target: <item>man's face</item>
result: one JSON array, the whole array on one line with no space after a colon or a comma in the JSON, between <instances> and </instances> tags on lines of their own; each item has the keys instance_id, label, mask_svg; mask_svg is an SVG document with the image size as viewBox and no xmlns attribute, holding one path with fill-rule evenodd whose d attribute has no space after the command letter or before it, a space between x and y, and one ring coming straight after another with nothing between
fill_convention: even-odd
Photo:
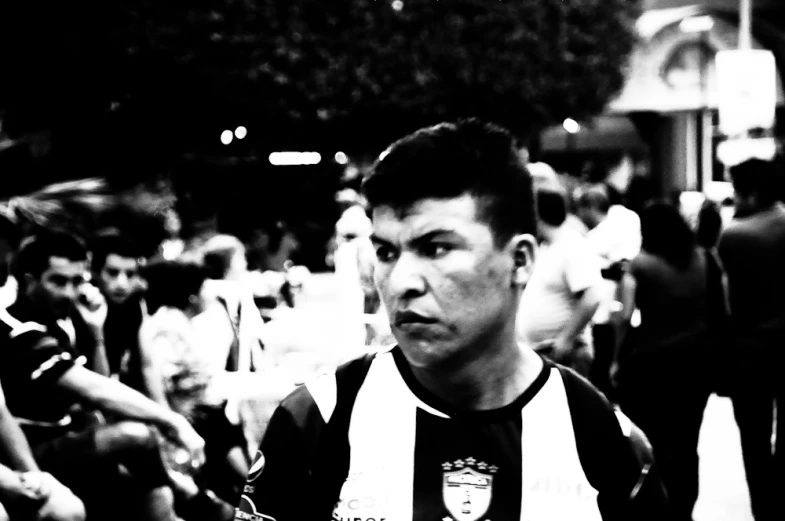
<instances>
[{"instance_id":1,"label":"man's face","mask_svg":"<svg viewBox=\"0 0 785 521\"><path fill-rule=\"evenodd\" d=\"M414 367L432 367L477 355L470 352L473 347L483 345L514 324L519 290L513 282L514 256L510 245L497 249L490 226L477 218L476 199L468 195L451 199L423 199L402 212L386 206L377 207L373 212L373 241L378 261L374 277L390 319L392 331L408 360Z\"/></svg>"},{"instance_id":2,"label":"man's face","mask_svg":"<svg viewBox=\"0 0 785 521\"><path fill-rule=\"evenodd\" d=\"M33 301L51 311L57 319L66 318L71 312L76 304L80 289L85 282L85 275L87 267L87 261L74 261L60 257L50 257L49 266L38 279L27 274L27 294Z\"/></svg>"},{"instance_id":3,"label":"man's face","mask_svg":"<svg viewBox=\"0 0 785 521\"><path fill-rule=\"evenodd\" d=\"M108 301L115 304L122 304L140 287L139 268L139 263L137 259L122 256L113 253L107 255L105 263L99 273L97 282L100 289Z\"/></svg>"}]
</instances>

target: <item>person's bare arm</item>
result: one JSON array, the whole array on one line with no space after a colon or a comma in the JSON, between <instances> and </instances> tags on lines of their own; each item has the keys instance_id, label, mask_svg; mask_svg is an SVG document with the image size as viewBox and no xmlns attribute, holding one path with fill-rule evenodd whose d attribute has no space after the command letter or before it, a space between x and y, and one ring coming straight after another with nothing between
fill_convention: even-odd
<instances>
[{"instance_id":1,"label":"person's bare arm","mask_svg":"<svg viewBox=\"0 0 785 521\"><path fill-rule=\"evenodd\" d=\"M168 407L168 401L166 397L165 387L162 373L154 355L154 342L144 334L144 324L140 330L138 342L139 350L142 381L148 397L160 405Z\"/></svg>"},{"instance_id":2,"label":"person's bare arm","mask_svg":"<svg viewBox=\"0 0 785 521\"><path fill-rule=\"evenodd\" d=\"M5 397L2 390L2 386L0 386L0 445L5 453L7 460L14 470L21 471L39 471L38 465L37 465L28 442L22 430L8 409L6 405Z\"/></svg>"},{"instance_id":3,"label":"person's bare arm","mask_svg":"<svg viewBox=\"0 0 785 521\"><path fill-rule=\"evenodd\" d=\"M88 369L75 365L66 371L58 381L58 388L73 394L80 400L96 406L99 410L112 412L127 419L137 420L158 426L166 436L177 441L190 451L196 460L204 461L204 441L193 429L184 417L157 403L135 390L115 380L99 375Z\"/></svg>"}]
</instances>

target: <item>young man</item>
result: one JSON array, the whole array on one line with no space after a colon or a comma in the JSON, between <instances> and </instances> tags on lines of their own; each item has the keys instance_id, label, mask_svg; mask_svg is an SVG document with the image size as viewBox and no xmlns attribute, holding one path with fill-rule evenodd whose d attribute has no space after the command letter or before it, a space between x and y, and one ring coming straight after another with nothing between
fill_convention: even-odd
<instances>
[{"instance_id":1,"label":"young man","mask_svg":"<svg viewBox=\"0 0 785 521\"><path fill-rule=\"evenodd\" d=\"M262 442L236 516L238 520L270 520L331 519L338 520L429 520L506 521L667 519L666 502L652 465L641 466L612 408L598 392L571 371L545 361L530 348L516 343L516 318L521 290L529 280L535 253L535 210L530 179L507 131L471 120L423 129L398 141L381 155L363 186L372 210L373 236L378 261L375 279L398 345L298 388L274 413Z\"/></svg>"},{"instance_id":2,"label":"young man","mask_svg":"<svg viewBox=\"0 0 785 521\"><path fill-rule=\"evenodd\" d=\"M727 274L728 293L733 326L734 389L731 393L736 421L740 432L743 456L753 512L756 520L783 519L785 512L779 494L785 484L785 467L781 450L785 441L782 415L778 414L779 406L785 404L785 387L782 376L783 351L781 342L785 336L785 228L785 207L778 199L777 183L783 175L782 161L776 163L753 159L732 168L730 172L735 191L736 217L720 237L718 252Z\"/></svg>"},{"instance_id":3,"label":"young man","mask_svg":"<svg viewBox=\"0 0 785 521\"><path fill-rule=\"evenodd\" d=\"M588 379L594 353L589 324L600 303L602 279L600 269L600 261L585 237L566 222L566 202L560 190L542 188L537 191L537 203L539 226L542 243L534 272L522 297L518 313L518 332L520 341L530 346L553 360L573 369Z\"/></svg>"},{"instance_id":4,"label":"young man","mask_svg":"<svg viewBox=\"0 0 785 521\"><path fill-rule=\"evenodd\" d=\"M42 469L53 474L81 498L88 508L116 509L119 504L133 506L118 513L148 520L173 520L174 515L169 476L161 462L160 432L177 445L184 447L197 464L202 463L204 443L184 418L157 404L121 383L85 368L86 356L48 329L53 323L43 324L18 311L39 311L44 316L49 313L52 321L68 316L74 307L84 281L87 252L78 240L68 234L50 234L32 239L23 246L16 260L26 308L15 305L0 312L0 376L7 394L8 407L20 423ZM82 405L111 414L120 421L109 424L80 425L73 417L74 408ZM102 320L93 320L93 325L100 326ZM97 517L109 515L105 509Z\"/></svg>"},{"instance_id":5,"label":"young man","mask_svg":"<svg viewBox=\"0 0 785 521\"><path fill-rule=\"evenodd\" d=\"M108 306L106 318L102 329L107 361L110 375L158 402L165 403L164 393L160 376L155 370L149 356L139 347L139 332L146 313L142 293L142 282L140 271L143 259L136 245L121 233L107 233L98 237L92 247L91 267L94 281L106 301Z\"/></svg>"},{"instance_id":6,"label":"young man","mask_svg":"<svg viewBox=\"0 0 785 521\"><path fill-rule=\"evenodd\" d=\"M12 316L24 322L30 321L43 325L61 344L70 346L86 359L85 367L105 376L110 376L104 343L103 326L106 319L107 305L99 290L86 282L88 263L88 254L83 244L72 236L62 233L53 233L24 240L14 260L14 273L19 287L17 299L8 309ZM57 256L50 255L50 251L57 251Z\"/></svg>"}]
</instances>

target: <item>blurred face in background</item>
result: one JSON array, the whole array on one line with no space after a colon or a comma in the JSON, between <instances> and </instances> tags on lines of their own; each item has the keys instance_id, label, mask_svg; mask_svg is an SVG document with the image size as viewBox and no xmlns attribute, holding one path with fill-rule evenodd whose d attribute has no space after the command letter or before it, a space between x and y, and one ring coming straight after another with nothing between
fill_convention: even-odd
<instances>
[{"instance_id":1,"label":"blurred face in background","mask_svg":"<svg viewBox=\"0 0 785 521\"><path fill-rule=\"evenodd\" d=\"M49 266L38 278L29 273L25 274L25 293L36 305L49 310L58 320L69 316L76 304L81 289L86 280L87 260L75 261L66 258L53 256L49 260Z\"/></svg>"},{"instance_id":2,"label":"blurred face in background","mask_svg":"<svg viewBox=\"0 0 785 521\"><path fill-rule=\"evenodd\" d=\"M141 288L141 279L139 273L139 262L136 258L125 257L111 252L106 258L106 260L98 275L96 282L99 288L109 302L116 304L121 304L125 302L135 293Z\"/></svg>"}]
</instances>

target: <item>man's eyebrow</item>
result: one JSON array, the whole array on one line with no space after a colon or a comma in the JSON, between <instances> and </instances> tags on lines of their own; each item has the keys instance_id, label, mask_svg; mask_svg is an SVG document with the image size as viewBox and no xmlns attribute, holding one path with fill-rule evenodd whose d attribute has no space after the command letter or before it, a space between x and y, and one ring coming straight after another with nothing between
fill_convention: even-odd
<instances>
[{"instance_id":1,"label":"man's eyebrow","mask_svg":"<svg viewBox=\"0 0 785 521\"><path fill-rule=\"evenodd\" d=\"M444 229L436 229L414 238L411 242L416 243L426 242L441 236L454 236L455 234L454 230Z\"/></svg>"},{"instance_id":2,"label":"man's eyebrow","mask_svg":"<svg viewBox=\"0 0 785 521\"><path fill-rule=\"evenodd\" d=\"M448 229L435 229L427 232L410 240L411 243L416 244L430 241L441 236L455 236L455 231ZM370 237L371 242L379 245L389 245L393 243L380 237L374 234L373 233Z\"/></svg>"},{"instance_id":3,"label":"man's eyebrow","mask_svg":"<svg viewBox=\"0 0 785 521\"><path fill-rule=\"evenodd\" d=\"M381 238L374 234L371 234L370 239L371 242L375 244L383 245L387 245L391 244L390 242L386 240Z\"/></svg>"}]
</instances>

